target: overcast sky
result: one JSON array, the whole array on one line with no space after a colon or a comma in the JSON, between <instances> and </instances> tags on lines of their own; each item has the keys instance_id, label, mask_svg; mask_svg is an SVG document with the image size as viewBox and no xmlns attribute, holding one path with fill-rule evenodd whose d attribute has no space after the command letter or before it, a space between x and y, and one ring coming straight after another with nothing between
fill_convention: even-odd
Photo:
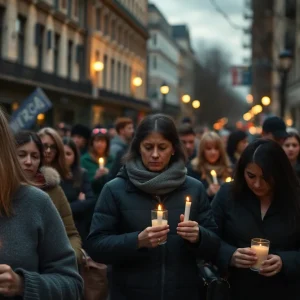
<instances>
[{"instance_id":1,"label":"overcast sky","mask_svg":"<svg viewBox=\"0 0 300 300\"><path fill-rule=\"evenodd\" d=\"M243 60L250 57L250 51L243 48L243 42L248 41L243 31L241 30L234 29L226 19L215 9L210 0L149 0L149 2L155 4L169 22L171 24L185 23L189 26L192 45L196 53L201 42L220 45L223 49L229 52L229 58L232 64L235 65L243 64ZM243 17L245 9L245 0L214 0L230 18L231 22L241 27L247 27L247 24ZM239 89L243 94L247 93L247 89L241 88L243 89Z\"/></svg>"}]
</instances>

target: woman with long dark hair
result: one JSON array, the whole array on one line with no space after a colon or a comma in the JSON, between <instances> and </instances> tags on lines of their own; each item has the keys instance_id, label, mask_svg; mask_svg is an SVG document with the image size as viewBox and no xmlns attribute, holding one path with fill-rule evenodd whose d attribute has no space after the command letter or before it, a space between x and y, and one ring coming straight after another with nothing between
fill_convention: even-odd
<instances>
[{"instance_id":1,"label":"woman with long dark hair","mask_svg":"<svg viewBox=\"0 0 300 300\"><path fill-rule=\"evenodd\" d=\"M248 143L247 135L246 131L238 130L231 133L230 134L228 138L226 149L227 149L227 153L231 162L233 168L235 166L244 150L247 147Z\"/></svg>"},{"instance_id":2,"label":"woman with long dark hair","mask_svg":"<svg viewBox=\"0 0 300 300\"><path fill-rule=\"evenodd\" d=\"M283 144L283 148L288 157L288 158L297 174L298 178L300 178L300 136L295 132L290 132L287 137Z\"/></svg>"},{"instance_id":3,"label":"woman with long dark hair","mask_svg":"<svg viewBox=\"0 0 300 300\"><path fill-rule=\"evenodd\" d=\"M212 231L216 230L210 207L203 185L199 181L186 176L185 155L173 120L165 115L158 114L148 116L141 122L132 141L125 165L116 178L105 185L97 202L91 227L91 232L88 238L88 252L95 261L112 265L111 300L121 300L125 299L136 300L150 300L156 299L175 300L185 298L191 300L199 300L200 288L197 265L197 258L211 259L216 255L219 245L219 241ZM154 220L151 227L151 210L159 208L168 209L168 225ZM189 218L183 220L187 196L191 201L191 208Z\"/></svg>"},{"instance_id":4,"label":"woman with long dark hair","mask_svg":"<svg viewBox=\"0 0 300 300\"><path fill-rule=\"evenodd\" d=\"M220 237L223 241L218 257L218 267L229 276L233 300L268 299L276 300L287 299L293 300L300 299L300 189L299 182L285 153L280 145L273 141L260 139L250 144L243 152L237 165L233 183L223 185L213 201L212 206ZM250 245L253 238L265 239L270 241L269 255L262 256ZM262 240L258 246L262 247ZM250 270L256 267L257 271Z\"/></svg>"},{"instance_id":5,"label":"woman with long dark hair","mask_svg":"<svg viewBox=\"0 0 300 300\"><path fill-rule=\"evenodd\" d=\"M0 199L0 216L1 240L0 255L1 259L0 270L0 299L41 299L46 300L63 299L78 300L81 296L83 287L82 280L78 274L74 252L68 240L65 229L58 213L49 196L38 188L32 186L18 161L17 151L14 139L3 111L0 108L0 134L1 138L0 149L0 176L1 180Z\"/></svg>"},{"instance_id":6,"label":"woman with long dark hair","mask_svg":"<svg viewBox=\"0 0 300 300\"><path fill-rule=\"evenodd\" d=\"M81 168L80 163L80 158L79 151L74 141L68 137L63 138L66 161L70 173L70 177L62 182L61 185L70 204L75 222L77 228L81 236L83 243L86 239L88 234L92 216L93 211L96 201L88 176L87 171Z\"/></svg>"},{"instance_id":7,"label":"woman with long dark hair","mask_svg":"<svg viewBox=\"0 0 300 300\"><path fill-rule=\"evenodd\" d=\"M66 229L67 234L79 262L81 261L81 240L77 230L76 229L72 215L72 211L64 193L60 185L60 177L58 173L55 169L43 165L44 148L40 138L36 133L28 131L21 131L15 134L15 138L17 149L17 154L20 165L29 180L36 184L41 189L48 194L56 207L61 217Z\"/></svg>"}]
</instances>

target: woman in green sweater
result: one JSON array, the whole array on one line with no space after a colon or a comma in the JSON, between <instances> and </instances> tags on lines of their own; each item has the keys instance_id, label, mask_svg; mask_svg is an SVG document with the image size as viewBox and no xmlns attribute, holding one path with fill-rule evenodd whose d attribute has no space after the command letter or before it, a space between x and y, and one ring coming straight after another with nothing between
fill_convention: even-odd
<instances>
[{"instance_id":1,"label":"woman in green sweater","mask_svg":"<svg viewBox=\"0 0 300 300\"><path fill-rule=\"evenodd\" d=\"M35 300L55 300L60 299L77 300L81 297L83 286L82 280L78 273L75 255L68 239L61 219L49 196L39 189L29 185L26 176L18 162L14 140L4 114L0 108L0 134L1 138L0 149L0 176L1 180L0 199L0 216L1 240L0 255L1 259L0 270L0 298L7 297L12 299Z\"/></svg>"},{"instance_id":2,"label":"woman in green sweater","mask_svg":"<svg viewBox=\"0 0 300 300\"><path fill-rule=\"evenodd\" d=\"M82 168L86 169L95 195L97 196L101 193L102 188L107 181L107 174L108 174L113 162L113 158L109 154L110 144L110 140L107 129L103 128L95 128L92 132L89 147L89 151L81 157L81 164ZM102 160L101 164L99 160Z\"/></svg>"}]
</instances>

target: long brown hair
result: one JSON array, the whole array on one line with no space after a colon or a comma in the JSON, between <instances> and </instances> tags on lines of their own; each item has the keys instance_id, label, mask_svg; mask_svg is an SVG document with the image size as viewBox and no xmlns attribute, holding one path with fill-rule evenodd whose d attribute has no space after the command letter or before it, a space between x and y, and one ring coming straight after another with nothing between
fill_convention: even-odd
<instances>
[{"instance_id":1,"label":"long brown hair","mask_svg":"<svg viewBox=\"0 0 300 300\"><path fill-rule=\"evenodd\" d=\"M53 162L51 163L51 167L52 167L57 170L60 175L63 179L65 179L69 178L70 172L66 163L64 150L64 146L61 138L57 131L52 128L48 127L45 127L38 132L38 134L41 138L46 135L50 136L53 140L56 146L57 150L57 152Z\"/></svg>"},{"instance_id":2,"label":"long brown hair","mask_svg":"<svg viewBox=\"0 0 300 300\"><path fill-rule=\"evenodd\" d=\"M21 185L25 185L29 184L23 171L18 161L16 147L12 133L10 130L5 114L0 107L0 134L1 138L0 149L0 176L1 180L0 197L0 215L10 216L12 213L12 198L14 194L18 189Z\"/></svg>"},{"instance_id":3,"label":"long brown hair","mask_svg":"<svg viewBox=\"0 0 300 300\"><path fill-rule=\"evenodd\" d=\"M220 156L216 164L220 169L220 174L218 174L224 181L227 177L231 176L232 171L230 167L230 162L223 143L221 138L217 133L213 132L209 132L205 133L200 141L200 143L197 157L192 161L192 165L194 169L195 170L202 174L202 179L209 179L205 177L208 170L206 170L207 162L206 158L205 157L205 148L207 143L209 142L213 142L216 146L220 152Z\"/></svg>"}]
</instances>

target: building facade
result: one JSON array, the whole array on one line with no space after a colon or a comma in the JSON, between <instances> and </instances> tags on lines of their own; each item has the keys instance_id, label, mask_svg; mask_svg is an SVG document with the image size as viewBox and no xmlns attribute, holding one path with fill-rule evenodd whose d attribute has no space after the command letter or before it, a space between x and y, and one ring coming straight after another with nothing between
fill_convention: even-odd
<instances>
[{"instance_id":1,"label":"building facade","mask_svg":"<svg viewBox=\"0 0 300 300\"><path fill-rule=\"evenodd\" d=\"M93 84L95 101L92 107L94 124L111 122L117 115L129 116L136 120L142 117L143 113L150 110L150 106L146 96L147 78L147 41L148 37L147 24L147 13L148 0L98 0L89 2L88 15L88 30L90 34L88 38L89 55L88 74ZM100 63L102 71L94 69L95 63Z\"/></svg>"},{"instance_id":2,"label":"building facade","mask_svg":"<svg viewBox=\"0 0 300 300\"><path fill-rule=\"evenodd\" d=\"M146 27L147 13L147 1L121 0L110 1L74 0L0 0L0 102L6 109L10 113L17 108L28 95L37 87L41 87L53 103L53 109L47 113L40 121L45 124L52 125L62 121L72 124L78 122L90 125L97 123L105 124L117 116L125 114L137 118L139 114L149 110L146 98L146 51L147 31ZM95 71L94 62L103 63L104 68L102 72ZM142 85L134 86L132 80L138 76L142 81Z\"/></svg>"},{"instance_id":3,"label":"building facade","mask_svg":"<svg viewBox=\"0 0 300 300\"><path fill-rule=\"evenodd\" d=\"M148 7L149 19L148 25L150 37L148 41L148 72L149 76L148 83L148 96L151 102L152 107L154 111L162 111L164 99L160 91L161 84L166 84L169 88L169 93L166 95L164 108L165 112L175 116L180 112L180 101L179 84L180 47L173 38L172 31L172 27L155 5L149 3Z\"/></svg>"}]
</instances>

